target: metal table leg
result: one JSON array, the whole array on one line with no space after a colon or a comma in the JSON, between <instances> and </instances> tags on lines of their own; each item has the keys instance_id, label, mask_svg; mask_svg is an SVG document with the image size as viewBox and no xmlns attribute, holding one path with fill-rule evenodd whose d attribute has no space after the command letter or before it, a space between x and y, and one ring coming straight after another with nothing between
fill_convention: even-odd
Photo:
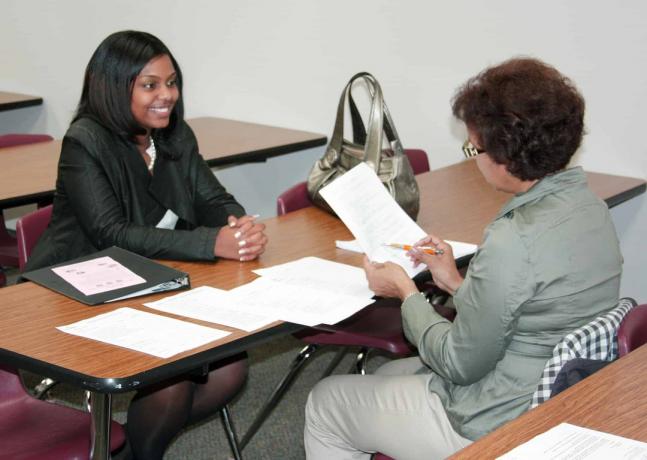
<instances>
[{"instance_id":1,"label":"metal table leg","mask_svg":"<svg viewBox=\"0 0 647 460\"><path fill-rule=\"evenodd\" d=\"M110 438L111 416L111 394L91 392L90 397L91 433L91 441L90 460L108 460L110 457Z\"/></svg>"}]
</instances>

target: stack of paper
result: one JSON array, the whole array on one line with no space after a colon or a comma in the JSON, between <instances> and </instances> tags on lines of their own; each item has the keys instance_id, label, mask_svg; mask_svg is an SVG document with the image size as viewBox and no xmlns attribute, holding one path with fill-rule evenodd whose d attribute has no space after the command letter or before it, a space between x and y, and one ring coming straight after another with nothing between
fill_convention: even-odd
<instances>
[{"instance_id":1,"label":"stack of paper","mask_svg":"<svg viewBox=\"0 0 647 460\"><path fill-rule=\"evenodd\" d=\"M322 324L334 324L350 316L372 302L373 293L369 290L363 269L314 257L308 257L254 272L262 277L229 291L225 291L205 286L180 294L144 304L153 309L250 331L254 330L278 320L311 326Z\"/></svg>"}]
</instances>

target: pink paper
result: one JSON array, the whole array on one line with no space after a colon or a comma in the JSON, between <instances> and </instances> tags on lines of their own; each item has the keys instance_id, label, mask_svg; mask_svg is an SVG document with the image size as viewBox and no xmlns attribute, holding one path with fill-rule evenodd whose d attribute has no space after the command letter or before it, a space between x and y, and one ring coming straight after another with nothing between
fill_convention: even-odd
<instances>
[{"instance_id":1,"label":"pink paper","mask_svg":"<svg viewBox=\"0 0 647 460\"><path fill-rule=\"evenodd\" d=\"M52 270L61 277L85 295L92 295L144 283L147 281L110 257L106 256L87 261L54 268Z\"/></svg>"}]
</instances>

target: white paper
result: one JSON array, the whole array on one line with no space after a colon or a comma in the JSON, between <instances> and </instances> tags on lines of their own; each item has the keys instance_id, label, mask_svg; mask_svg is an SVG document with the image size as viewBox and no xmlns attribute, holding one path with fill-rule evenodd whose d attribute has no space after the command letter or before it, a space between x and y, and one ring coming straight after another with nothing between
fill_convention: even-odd
<instances>
[{"instance_id":1,"label":"white paper","mask_svg":"<svg viewBox=\"0 0 647 460\"><path fill-rule=\"evenodd\" d=\"M373 301L361 297L348 295L332 290L320 289L309 286L276 281L266 277L261 277L249 283L231 290L232 300L240 310L255 314L267 314L276 315L280 320L311 326L315 326L319 324L335 324L360 310Z\"/></svg>"},{"instance_id":2,"label":"white paper","mask_svg":"<svg viewBox=\"0 0 647 460\"><path fill-rule=\"evenodd\" d=\"M229 332L203 326L125 307L68 325L56 327L63 332L119 346L163 358L167 358L182 352L225 337Z\"/></svg>"},{"instance_id":3,"label":"white paper","mask_svg":"<svg viewBox=\"0 0 647 460\"><path fill-rule=\"evenodd\" d=\"M449 240L444 241L452 247L454 258L457 259L466 255L472 254L477 251L478 246L474 244ZM363 253L363 251L357 240L347 240L349 241L336 240L336 247L346 250L359 253Z\"/></svg>"},{"instance_id":4,"label":"white paper","mask_svg":"<svg viewBox=\"0 0 647 460\"><path fill-rule=\"evenodd\" d=\"M361 163L320 190L320 194L337 214L356 238L363 251L372 261L381 262L390 261L401 265L411 278L427 268L422 264L415 268L404 250L384 246L390 243L413 244L427 235L402 209L388 192L375 173L366 163Z\"/></svg>"},{"instance_id":5,"label":"white paper","mask_svg":"<svg viewBox=\"0 0 647 460\"><path fill-rule=\"evenodd\" d=\"M339 293L371 300L374 294L368 287L368 283L363 269L353 266L315 257L305 257L300 259L268 268L253 270L256 274L279 281L322 289L331 290Z\"/></svg>"},{"instance_id":6,"label":"white paper","mask_svg":"<svg viewBox=\"0 0 647 460\"><path fill-rule=\"evenodd\" d=\"M178 315L233 327L249 332L256 330L279 319L271 314L264 314L245 312L232 303L229 292L208 286L201 286L175 295L166 297L157 301L143 304L150 308Z\"/></svg>"},{"instance_id":7,"label":"white paper","mask_svg":"<svg viewBox=\"0 0 647 460\"><path fill-rule=\"evenodd\" d=\"M611 459L628 460L647 460L647 443L641 442L618 436L565 423L561 424L537 436L502 456L497 458L504 460L569 460L573 459L584 460L607 460Z\"/></svg>"}]
</instances>

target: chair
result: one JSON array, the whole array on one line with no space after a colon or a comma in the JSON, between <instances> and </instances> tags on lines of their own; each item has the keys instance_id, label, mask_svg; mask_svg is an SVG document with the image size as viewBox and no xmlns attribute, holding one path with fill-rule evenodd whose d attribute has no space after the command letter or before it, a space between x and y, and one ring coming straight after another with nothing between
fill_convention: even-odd
<instances>
[{"instance_id":1,"label":"chair","mask_svg":"<svg viewBox=\"0 0 647 460\"><path fill-rule=\"evenodd\" d=\"M18 256L15 238L8 233L2 211L0 207L0 266L18 267ZM0 136L0 148L22 145L41 142L52 140L52 136L40 134L7 134Z\"/></svg>"},{"instance_id":2,"label":"chair","mask_svg":"<svg viewBox=\"0 0 647 460\"><path fill-rule=\"evenodd\" d=\"M90 415L80 410L40 400L28 394L24 387L16 370L0 364L0 446L0 459L32 459L36 460L77 459L89 457L91 441L91 422ZM110 448L111 452L117 450L124 444L125 434L121 425L113 421L111 425Z\"/></svg>"},{"instance_id":3,"label":"chair","mask_svg":"<svg viewBox=\"0 0 647 460\"><path fill-rule=\"evenodd\" d=\"M16 237L17 241L20 271L23 271L32 250L50 222L53 209L53 205L49 205L25 215L18 219L16 226ZM228 406L222 406L220 413L224 425L227 438L235 458L237 460L241 459L240 449L229 411ZM36 388L36 393L39 398L43 398L51 388L59 383L46 377Z\"/></svg>"},{"instance_id":4,"label":"chair","mask_svg":"<svg viewBox=\"0 0 647 460\"><path fill-rule=\"evenodd\" d=\"M402 329L400 310L400 302L394 299L383 299L339 323L324 330L306 328L292 335L307 344L293 360L287 373L278 384L244 436L240 444L242 448L247 444L287 390L301 368L320 347L326 345L340 346L345 347L340 350L324 372L323 376L329 375L343 358L347 347L361 347L356 359L355 368L356 373L364 374L369 351L373 349L383 350L399 357L405 357L411 355L414 349L405 339ZM279 216L312 205L307 192L306 182L301 182L281 194L277 200L277 212ZM421 150L404 150L413 165L417 168L414 172L418 173L430 171L426 153Z\"/></svg>"},{"instance_id":5,"label":"chair","mask_svg":"<svg viewBox=\"0 0 647 460\"><path fill-rule=\"evenodd\" d=\"M18 267L22 273L29 257L33 248L36 244L41 235L47 227L51 219L53 205L49 205L44 207L23 216L16 221L16 237L18 253Z\"/></svg>"},{"instance_id":6,"label":"chair","mask_svg":"<svg viewBox=\"0 0 647 460\"><path fill-rule=\"evenodd\" d=\"M642 304L632 309L624 318L618 330L618 356L622 357L639 347L647 343L647 304Z\"/></svg>"}]
</instances>

